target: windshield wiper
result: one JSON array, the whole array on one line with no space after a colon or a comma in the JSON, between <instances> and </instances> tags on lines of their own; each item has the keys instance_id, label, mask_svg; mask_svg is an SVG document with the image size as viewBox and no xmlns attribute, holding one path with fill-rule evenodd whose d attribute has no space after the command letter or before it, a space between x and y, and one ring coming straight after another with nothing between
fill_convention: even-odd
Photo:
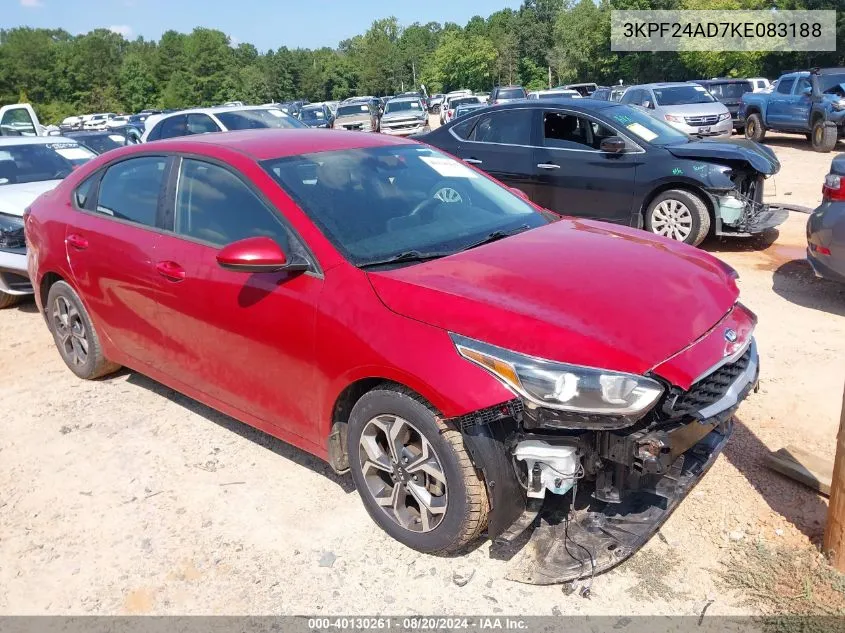
<instances>
[{"instance_id":1,"label":"windshield wiper","mask_svg":"<svg viewBox=\"0 0 845 633\"><path fill-rule=\"evenodd\" d=\"M370 261L358 266L363 269L377 266L397 263L416 262L421 262L444 257L453 254L452 252L423 252L413 250L402 252L393 256L379 260Z\"/></svg>"},{"instance_id":2,"label":"windshield wiper","mask_svg":"<svg viewBox=\"0 0 845 633\"><path fill-rule=\"evenodd\" d=\"M525 224L508 231L497 230L491 233L482 239L463 248L462 250L468 250L474 248L496 241L515 235L529 229L529 225Z\"/></svg>"}]
</instances>

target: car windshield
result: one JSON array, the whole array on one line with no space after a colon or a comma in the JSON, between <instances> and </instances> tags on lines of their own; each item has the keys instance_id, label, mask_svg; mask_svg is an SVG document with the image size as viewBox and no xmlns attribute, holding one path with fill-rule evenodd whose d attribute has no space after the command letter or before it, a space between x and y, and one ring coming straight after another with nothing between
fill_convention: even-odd
<instances>
[{"instance_id":1,"label":"car windshield","mask_svg":"<svg viewBox=\"0 0 845 633\"><path fill-rule=\"evenodd\" d=\"M741 98L743 94L754 91L750 82L745 81L743 82L717 83L708 85L708 90L712 96L718 99L737 99Z\"/></svg>"},{"instance_id":2,"label":"car windshield","mask_svg":"<svg viewBox=\"0 0 845 633\"><path fill-rule=\"evenodd\" d=\"M450 100L450 107L454 109L455 108L460 105L473 104L478 104L478 97L463 97Z\"/></svg>"},{"instance_id":3,"label":"car windshield","mask_svg":"<svg viewBox=\"0 0 845 633\"><path fill-rule=\"evenodd\" d=\"M243 110L223 112L215 112L215 115L229 131L268 128L276 128L285 129L306 127L301 122L278 109L272 108L265 109Z\"/></svg>"},{"instance_id":4,"label":"car windshield","mask_svg":"<svg viewBox=\"0 0 845 633\"><path fill-rule=\"evenodd\" d=\"M820 75L819 78L821 92L827 94L832 94L841 97L845 97L845 74L831 74L829 75Z\"/></svg>"},{"instance_id":5,"label":"car windshield","mask_svg":"<svg viewBox=\"0 0 845 633\"><path fill-rule=\"evenodd\" d=\"M549 99L572 98L576 98L580 97L580 93L574 92L553 92L539 93L539 99Z\"/></svg>"},{"instance_id":6,"label":"car windshield","mask_svg":"<svg viewBox=\"0 0 845 633\"><path fill-rule=\"evenodd\" d=\"M507 89L500 89L497 98L500 99L521 99L526 97L525 89L519 88L511 88Z\"/></svg>"},{"instance_id":7,"label":"car windshield","mask_svg":"<svg viewBox=\"0 0 845 633\"><path fill-rule=\"evenodd\" d=\"M126 145L126 138L119 134L99 134L87 136L76 137L79 143L97 153L101 154L107 151Z\"/></svg>"},{"instance_id":8,"label":"car windshield","mask_svg":"<svg viewBox=\"0 0 845 633\"><path fill-rule=\"evenodd\" d=\"M303 109L300 113L301 118L304 120L325 120L325 112L321 109Z\"/></svg>"},{"instance_id":9,"label":"car windshield","mask_svg":"<svg viewBox=\"0 0 845 633\"><path fill-rule=\"evenodd\" d=\"M422 112L422 107L419 101L413 100L406 101L390 101L386 104L384 114L406 111L415 112Z\"/></svg>"},{"instance_id":10,"label":"car windshield","mask_svg":"<svg viewBox=\"0 0 845 633\"><path fill-rule=\"evenodd\" d=\"M654 91L658 106L667 106L704 103L711 103L716 101L714 98L704 87L696 85L689 85L690 86L655 87Z\"/></svg>"},{"instance_id":11,"label":"car windshield","mask_svg":"<svg viewBox=\"0 0 845 633\"><path fill-rule=\"evenodd\" d=\"M59 141L54 143L10 145L0 145L0 186L62 179L69 175L75 168L96 156L92 151L72 141Z\"/></svg>"},{"instance_id":12,"label":"car windshield","mask_svg":"<svg viewBox=\"0 0 845 633\"><path fill-rule=\"evenodd\" d=\"M403 145L316 153L263 161L262 166L287 191L341 253L355 266L367 266L401 255L441 256L458 252L488 238L493 239L548 223L550 219L515 194L452 158L434 150L416 145Z\"/></svg>"},{"instance_id":13,"label":"car windshield","mask_svg":"<svg viewBox=\"0 0 845 633\"><path fill-rule=\"evenodd\" d=\"M352 116L369 115L369 106L365 103L354 103L356 104L351 104L340 106L337 111L337 117Z\"/></svg>"},{"instance_id":14,"label":"car windshield","mask_svg":"<svg viewBox=\"0 0 845 633\"><path fill-rule=\"evenodd\" d=\"M663 145L684 143L689 141L689 137L666 123L654 118L641 108L619 104L601 111L614 122L636 137L654 145Z\"/></svg>"}]
</instances>

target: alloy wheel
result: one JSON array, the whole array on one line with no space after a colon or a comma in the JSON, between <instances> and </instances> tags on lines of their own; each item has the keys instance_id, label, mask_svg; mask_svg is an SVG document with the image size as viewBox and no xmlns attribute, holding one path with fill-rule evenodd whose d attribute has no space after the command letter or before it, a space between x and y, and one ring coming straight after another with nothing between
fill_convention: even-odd
<instances>
[{"instance_id":1,"label":"alloy wheel","mask_svg":"<svg viewBox=\"0 0 845 633\"><path fill-rule=\"evenodd\" d=\"M447 481L442 465L430 443L419 430L406 420L398 416L383 414L372 419L365 425L359 444L359 456L361 468L367 491L388 517L400 526L412 532L428 532L438 527L444 518L447 506Z\"/></svg>"},{"instance_id":2,"label":"alloy wheel","mask_svg":"<svg viewBox=\"0 0 845 633\"><path fill-rule=\"evenodd\" d=\"M79 311L63 296L59 296L55 299L51 316L55 333L65 357L72 365L84 365L88 358L89 343L85 326Z\"/></svg>"},{"instance_id":3,"label":"alloy wheel","mask_svg":"<svg viewBox=\"0 0 845 633\"><path fill-rule=\"evenodd\" d=\"M674 199L667 199L659 203L652 212L651 227L654 233L680 241L686 240L692 232L693 217L688 207L683 203Z\"/></svg>"}]
</instances>

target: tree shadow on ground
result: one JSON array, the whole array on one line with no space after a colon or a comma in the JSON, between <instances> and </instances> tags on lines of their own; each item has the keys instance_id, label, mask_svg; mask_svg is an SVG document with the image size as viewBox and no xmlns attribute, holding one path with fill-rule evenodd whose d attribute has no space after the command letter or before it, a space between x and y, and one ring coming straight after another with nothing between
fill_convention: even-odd
<instances>
[{"instance_id":1,"label":"tree shadow on ground","mask_svg":"<svg viewBox=\"0 0 845 633\"><path fill-rule=\"evenodd\" d=\"M764 461L770 450L740 418L735 418L734 431L723 452L728 461L738 470L762 497L773 511L781 515L811 540L815 542L821 538L827 512L827 504L820 495L811 489L788 478L768 468Z\"/></svg>"}]
</instances>

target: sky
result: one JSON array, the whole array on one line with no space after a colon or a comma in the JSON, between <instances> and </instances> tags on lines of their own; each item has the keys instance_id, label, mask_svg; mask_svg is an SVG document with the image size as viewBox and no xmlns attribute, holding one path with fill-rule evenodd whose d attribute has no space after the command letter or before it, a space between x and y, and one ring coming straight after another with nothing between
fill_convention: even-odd
<instances>
[{"instance_id":1,"label":"sky","mask_svg":"<svg viewBox=\"0 0 845 633\"><path fill-rule=\"evenodd\" d=\"M0 0L5 7L0 18L0 29L22 26L64 29L75 34L87 32L95 28L109 28L131 39L141 35L146 39L158 39L166 29L188 32L197 26L216 28L228 34L235 44L242 42L252 43L262 51L282 46L315 48L325 46L335 47L340 41L364 32L374 20L394 15L403 26L416 22L454 22L463 25L474 15L486 16L503 8L518 8L521 0L458 0L454 1L400 0Z\"/></svg>"}]
</instances>

